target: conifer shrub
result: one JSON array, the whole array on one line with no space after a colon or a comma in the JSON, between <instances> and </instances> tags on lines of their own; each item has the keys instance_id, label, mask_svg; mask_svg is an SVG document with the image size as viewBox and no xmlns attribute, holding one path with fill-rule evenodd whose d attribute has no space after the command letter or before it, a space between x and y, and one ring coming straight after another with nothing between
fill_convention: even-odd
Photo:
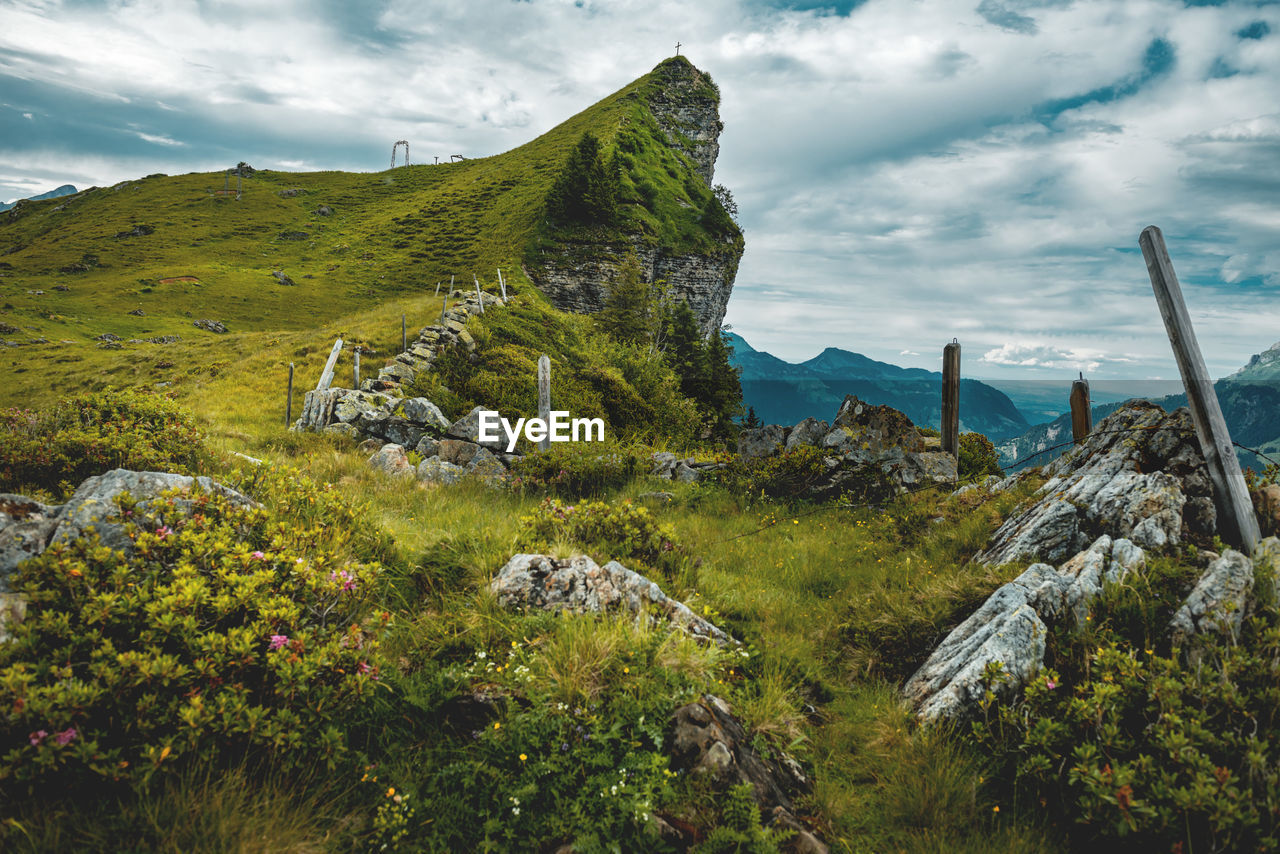
<instances>
[{"instance_id":1,"label":"conifer shrub","mask_svg":"<svg viewBox=\"0 0 1280 854\"><path fill-rule=\"evenodd\" d=\"M765 496L784 499L804 497L828 475L821 449L810 445L801 445L791 450L769 456L745 460L735 456L730 458L725 468L719 469L714 477L732 492L753 496Z\"/></svg>"},{"instance_id":2,"label":"conifer shrub","mask_svg":"<svg viewBox=\"0 0 1280 854\"><path fill-rule=\"evenodd\" d=\"M275 508L236 505L220 495L194 493L189 515L173 510L174 495L144 511L125 494L117 503L133 545L131 555L101 546L95 535L51 546L44 554L19 566L14 588L28 598L26 620L11 627L12 639L0 646L0 790L8 797L49 798L79 786L142 785L155 775L207 762L234 761L250 753L282 768L339 763L348 752L343 717L368 699L382 670L377 645L388 616L371 610L382 566L361 558L381 547L352 533L362 524L360 509L292 471L255 473L256 493Z\"/></svg>"},{"instance_id":3,"label":"conifer shrub","mask_svg":"<svg viewBox=\"0 0 1280 854\"><path fill-rule=\"evenodd\" d=\"M129 390L94 393L65 400L46 410L7 409L0 412L0 492L37 493L64 500L85 478L119 468L193 474L203 471L211 459L192 417L166 397Z\"/></svg>"}]
</instances>

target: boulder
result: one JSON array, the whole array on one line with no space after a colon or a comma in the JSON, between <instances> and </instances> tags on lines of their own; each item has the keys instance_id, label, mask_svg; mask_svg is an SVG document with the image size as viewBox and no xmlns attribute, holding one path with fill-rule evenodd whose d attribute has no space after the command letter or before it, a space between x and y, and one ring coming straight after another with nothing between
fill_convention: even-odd
<instances>
[{"instance_id":1,"label":"boulder","mask_svg":"<svg viewBox=\"0 0 1280 854\"><path fill-rule=\"evenodd\" d=\"M0 593L7 593L10 589L9 578L20 562L43 553L58 523L57 515L61 506L49 506L25 496L4 493L0 493Z\"/></svg>"},{"instance_id":2,"label":"boulder","mask_svg":"<svg viewBox=\"0 0 1280 854\"><path fill-rule=\"evenodd\" d=\"M382 422L380 435L388 441L406 448L414 448L425 434L423 429L407 419L397 416L390 416Z\"/></svg>"},{"instance_id":3,"label":"boulder","mask_svg":"<svg viewBox=\"0 0 1280 854\"><path fill-rule=\"evenodd\" d=\"M690 483L699 480L701 474L699 470L694 468L686 461L682 460L677 464L671 478L677 482L686 483Z\"/></svg>"},{"instance_id":4,"label":"boulder","mask_svg":"<svg viewBox=\"0 0 1280 854\"><path fill-rule=\"evenodd\" d=\"M1129 403L1104 420L1076 451L1055 461L1044 469L1050 477L1031 504L1005 521L975 560L991 565L1026 560L1060 561L1080 550L1100 534L1127 539L1146 549L1178 544L1189 536L1206 542L1214 533L1215 516L1211 488L1188 411L1184 408L1168 414L1152 403L1138 401Z\"/></svg>"},{"instance_id":5,"label":"boulder","mask_svg":"<svg viewBox=\"0 0 1280 854\"><path fill-rule=\"evenodd\" d=\"M257 506L251 499L206 477L195 477L163 472L139 472L117 468L102 475L86 478L57 513L57 525L49 544L66 542L79 537L94 529L105 546L128 553L132 551L132 543L117 515L116 499L126 492L136 503L135 511L156 514L162 525L171 516L188 516L195 506L194 499L179 496L170 503L161 497L164 492L175 490L188 495L197 489L206 493L220 495L241 506Z\"/></svg>"},{"instance_id":6,"label":"boulder","mask_svg":"<svg viewBox=\"0 0 1280 854\"><path fill-rule=\"evenodd\" d=\"M500 426L494 432L499 438L484 442L479 441L479 414L483 408L478 406L449 426L446 432L447 437L484 445L493 451L505 451L509 440L501 437L508 436Z\"/></svg>"},{"instance_id":7,"label":"boulder","mask_svg":"<svg viewBox=\"0 0 1280 854\"><path fill-rule=\"evenodd\" d=\"M830 425L825 421L810 417L803 420L791 428L785 443L785 451L791 451L803 445L819 446L823 439L830 431Z\"/></svg>"},{"instance_id":8,"label":"boulder","mask_svg":"<svg viewBox=\"0 0 1280 854\"><path fill-rule=\"evenodd\" d=\"M767 757L760 755L752 746L750 737L724 700L705 693L697 700L677 708L668 722L668 744L673 768L678 772L709 776L722 788L749 783L764 820L770 825L794 831L795 835L787 846L787 851L825 854L827 847L792 814L792 796L811 792L812 786L799 764L785 753Z\"/></svg>"},{"instance_id":9,"label":"boulder","mask_svg":"<svg viewBox=\"0 0 1280 854\"><path fill-rule=\"evenodd\" d=\"M499 458L486 448L478 446L475 454L465 467L468 474L475 476L492 485L498 484L505 480L508 471Z\"/></svg>"},{"instance_id":10,"label":"boulder","mask_svg":"<svg viewBox=\"0 0 1280 854\"><path fill-rule=\"evenodd\" d=\"M925 450L923 438L910 420L901 412L888 406L868 404L849 394L842 403L834 422L835 427L844 428L852 445L878 454L892 448L900 448L904 452L920 452Z\"/></svg>"},{"instance_id":11,"label":"boulder","mask_svg":"<svg viewBox=\"0 0 1280 854\"><path fill-rule=\"evenodd\" d=\"M768 425L758 428L744 429L739 433L738 442L738 455L745 460L754 459L769 456L783 449L787 436L787 428L780 425Z\"/></svg>"},{"instance_id":12,"label":"boulder","mask_svg":"<svg viewBox=\"0 0 1280 854\"><path fill-rule=\"evenodd\" d=\"M353 390L346 390L335 403L332 410L332 416L342 423L351 423L357 421L363 413L387 412L395 399L385 394Z\"/></svg>"},{"instance_id":13,"label":"boulder","mask_svg":"<svg viewBox=\"0 0 1280 854\"><path fill-rule=\"evenodd\" d=\"M687 606L666 596L656 583L612 560L602 567L585 555L561 560L548 555L516 554L494 577L489 588L504 607L587 613L621 612L638 616L654 611L691 636L724 644L737 642L714 625L693 613Z\"/></svg>"},{"instance_id":14,"label":"boulder","mask_svg":"<svg viewBox=\"0 0 1280 854\"><path fill-rule=\"evenodd\" d=\"M356 441L360 435L359 431L353 425L339 422L330 424L324 428L322 432L332 435L342 436Z\"/></svg>"},{"instance_id":15,"label":"boulder","mask_svg":"<svg viewBox=\"0 0 1280 854\"><path fill-rule=\"evenodd\" d=\"M1004 678L992 688L1001 697L1015 696L1043 667L1047 628L1063 620L1081 622L1088 613L1089 603L1102 591L1104 584L1122 582L1129 574L1145 567L1145 552L1131 541L1102 535L1058 569L1043 563L1033 564L1017 578L996 590L973 614L951 632L903 687L903 697L920 719L929 722L943 719L962 720L974 713L987 688L984 679L989 664L999 664Z\"/></svg>"},{"instance_id":16,"label":"boulder","mask_svg":"<svg viewBox=\"0 0 1280 854\"><path fill-rule=\"evenodd\" d=\"M415 452L422 458L430 458L438 455L440 447L439 441L430 436L423 436L414 448Z\"/></svg>"},{"instance_id":17,"label":"boulder","mask_svg":"<svg viewBox=\"0 0 1280 854\"><path fill-rule=\"evenodd\" d=\"M447 438L439 442L438 454L442 461L466 468L481 450L486 450L476 443L460 439L453 439Z\"/></svg>"},{"instance_id":18,"label":"boulder","mask_svg":"<svg viewBox=\"0 0 1280 854\"><path fill-rule=\"evenodd\" d=\"M658 478L667 479L671 479L673 475L678 462L675 454L668 452L656 452L652 454L652 474Z\"/></svg>"},{"instance_id":19,"label":"boulder","mask_svg":"<svg viewBox=\"0 0 1280 854\"><path fill-rule=\"evenodd\" d=\"M424 483L450 485L459 482L466 473L464 468L444 461L437 457L431 457L421 462L417 468L416 475L419 481Z\"/></svg>"},{"instance_id":20,"label":"boulder","mask_svg":"<svg viewBox=\"0 0 1280 854\"><path fill-rule=\"evenodd\" d=\"M1269 537L1280 534L1280 485L1274 484L1270 484L1251 490L1251 496L1256 515L1259 523L1260 532L1263 537Z\"/></svg>"},{"instance_id":21,"label":"boulder","mask_svg":"<svg viewBox=\"0 0 1280 854\"><path fill-rule=\"evenodd\" d=\"M285 286L295 286L296 284L289 276L282 271L276 270L271 273L271 276L276 280L278 284Z\"/></svg>"},{"instance_id":22,"label":"boulder","mask_svg":"<svg viewBox=\"0 0 1280 854\"><path fill-rule=\"evenodd\" d=\"M228 332L228 328L222 322L209 319L200 319L193 321L193 325L197 328L219 334L224 334Z\"/></svg>"},{"instance_id":23,"label":"boulder","mask_svg":"<svg viewBox=\"0 0 1280 854\"><path fill-rule=\"evenodd\" d=\"M368 461L372 467L394 477L412 477L415 473L414 467L410 464L404 447L398 444L388 443L370 457Z\"/></svg>"},{"instance_id":24,"label":"boulder","mask_svg":"<svg viewBox=\"0 0 1280 854\"><path fill-rule=\"evenodd\" d=\"M1170 625L1175 644L1183 643L1196 634L1213 633L1229 635L1233 641L1238 639L1243 621L1253 608L1254 565L1250 558L1239 552L1229 549L1210 564L1173 618Z\"/></svg>"},{"instance_id":25,"label":"boulder","mask_svg":"<svg viewBox=\"0 0 1280 854\"><path fill-rule=\"evenodd\" d=\"M438 407L428 399L421 397L406 399L403 404L403 416L415 424L428 430L445 431L449 429L451 424Z\"/></svg>"}]
</instances>

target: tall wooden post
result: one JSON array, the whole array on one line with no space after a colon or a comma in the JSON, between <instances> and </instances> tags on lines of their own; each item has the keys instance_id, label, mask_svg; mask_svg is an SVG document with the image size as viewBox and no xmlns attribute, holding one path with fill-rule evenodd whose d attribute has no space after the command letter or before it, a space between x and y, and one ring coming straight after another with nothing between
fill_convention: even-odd
<instances>
[{"instance_id":1,"label":"tall wooden post","mask_svg":"<svg viewBox=\"0 0 1280 854\"><path fill-rule=\"evenodd\" d=\"M538 416L545 423L549 421L551 408L550 397L551 367L549 357L544 354L539 357L537 365L538 375ZM538 443L539 450L548 450L550 443L549 435Z\"/></svg>"},{"instance_id":2,"label":"tall wooden post","mask_svg":"<svg viewBox=\"0 0 1280 854\"><path fill-rule=\"evenodd\" d=\"M401 352L407 351L407 336L406 315L402 314L402 347Z\"/></svg>"},{"instance_id":3,"label":"tall wooden post","mask_svg":"<svg viewBox=\"0 0 1280 854\"><path fill-rule=\"evenodd\" d=\"M440 288L441 282L438 281L435 290L435 295L438 296Z\"/></svg>"},{"instance_id":4,"label":"tall wooden post","mask_svg":"<svg viewBox=\"0 0 1280 854\"><path fill-rule=\"evenodd\" d=\"M294 375L294 363L289 363L289 370L287 391L286 400L286 416L285 423L287 427L292 424L292 395Z\"/></svg>"},{"instance_id":5,"label":"tall wooden post","mask_svg":"<svg viewBox=\"0 0 1280 854\"><path fill-rule=\"evenodd\" d=\"M445 314L447 310L448 302L448 294L442 299L442 306L439 324L443 325L445 321Z\"/></svg>"},{"instance_id":6,"label":"tall wooden post","mask_svg":"<svg viewBox=\"0 0 1280 854\"><path fill-rule=\"evenodd\" d=\"M473 279L475 283L476 294L479 307L480 314L484 314L484 308L483 295L477 278L473 273Z\"/></svg>"},{"instance_id":7,"label":"tall wooden post","mask_svg":"<svg viewBox=\"0 0 1280 854\"><path fill-rule=\"evenodd\" d=\"M1080 444L1092 432L1092 419L1090 394L1088 381L1084 379L1081 371L1078 380L1073 381L1069 400L1070 404L1073 440L1076 444Z\"/></svg>"},{"instance_id":8,"label":"tall wooden post","mask_svg":"<svg viewBox=\"0 0 1280 854\"><path fill-rule=\"evenodd\" d=\"M1261 536L1253 508L1212 381L1209 377L1161 231L1156 226L1148 226L1141 234L1139 241L1155 295L1184 384L1192 417L1213 488L1219 528L1225 540L1251 555Z\"/></svg>"},{"instance_id":9,"label":"tall wooden post","mask_svg":"<svg viewBox=\"0 0 1280 854\"><path fill-rule=\"evenodd\" d=\"M498 267L497 272L503 303L505 304L507 300L507 296L504 278L501 269Z\"/></svg>"},{"instance_id":10,"label":"tall wooden post","mask_svg":"<svg viewBox=\"0 0 1280 854\"><path fill-rule=\"evenodd\" d=\"M960 360L961 348L956 338L953 342L946 344L943 353L943 374L941 416L941 444L942 450L958 458L959 413Z\"/></svg>"},{"instance_id":11,"label":"tall wooden post","mask_svg":"<svg viewBox=\"0 0 1280 854\"><path fill-rule=\"evenodd\" d=\"M335 365L342 348L343 342L340 338L336 340L321 377L314 391L323 391L328 389L332 381Z\"/></svg>"},{"instance_id":12,"label":"tall wooden post","mask_svg":"<svg viewBox=\"0 0 1280 854\"><path fill-rule=\"evenodd\" d=\"M360 389L360 371L361 347L355 347L353 357L354 357L353 366L353 389Z\"/></svg>"}]
</instances>

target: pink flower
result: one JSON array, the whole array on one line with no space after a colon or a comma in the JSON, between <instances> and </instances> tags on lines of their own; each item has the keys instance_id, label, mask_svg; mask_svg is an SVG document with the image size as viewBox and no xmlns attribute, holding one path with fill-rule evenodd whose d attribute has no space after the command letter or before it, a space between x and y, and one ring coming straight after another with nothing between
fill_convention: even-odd
<instances>
[{"instance_id":1,"label":"pink flower","mask_svg":"<svg viewBox=\"0 0 1280 854\"><path fill-rule=\"evenodd\" d=\"M1046 685L1047 689L1052 690L1056 688L1057 683L1051 678L1046 678Z\"/></svg>"},{"instance_id":2,"label":"pink flower","mask_svg":"<svg viewBox=\"0 0 1280 854\"><path fill-rule=\"evenodd\" d=\"M155 533L158 539L166 539L173 531L167 526L162 526L157 529Z\"/></svg>"},{"instance_id":3,"label":"pink flower","mask_svg":"<svg viewBox=\"0 0 1280 854\"><path fill-rule=\"evenodd\" d=\"M342 582L342 588L343 592L349 592L354 589L356 583L356 579L354 575L345 570L335 572L331 572L330 580L336 582Z\"/></svg>"},{"instance_id":4,"label":"pink flower","mask_svg":"<svg viewBox=\"0 0 1280 854\"><path fill-rule=\"evenodd\" d=\"M48 735L47 731L43 730L39 730L31 735L29 739L31 746L38 746Z\"/></svg>"},{"instance_id":5,"label":"pink flower","mask_svg":"<svg viewBox=\"0 0 1280 854\"><path fill-rule=\"evenodd\" d=\"M265 554L261 551L255 551L251 553L251 558L257 560L261 560L265 559Z\"/></svg>"},{"instance_id":6,"label":"pink flower","mask_svg":"<svg viewBox=\"0 0 1280 854\"><path fill-rule=\"evenodd\" d=\"M75 728L69 728L66 730L55 734L54 738L57 744L61 746L65 746L77 737L78 734Z\"/></svg>"},{"instance_id":7,"label":"pink flower","mask_svg":"<svg viewBox=\"0 0 1280 854\"><path fill-rule=\"evenodd\" d=\"M287 635L281 635L277 634L271 636L269 647L269 651L275 651L280 649L288 643L289 639Z\"/></svg>"}]
</instances>

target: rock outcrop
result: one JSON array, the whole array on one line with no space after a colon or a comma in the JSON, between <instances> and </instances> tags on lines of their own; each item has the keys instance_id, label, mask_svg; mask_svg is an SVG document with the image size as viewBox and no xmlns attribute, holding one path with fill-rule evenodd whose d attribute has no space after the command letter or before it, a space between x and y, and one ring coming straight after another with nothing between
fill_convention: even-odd
<instances>
[{"instance_id":1,"label":"rock outcrop","mask_svg":"<svg viewBox=\"0 0 1280 854\"><path fill-rule=\"evenodd\" d=\"M1145 552L1130 541L1103 536L1058 569L1044 563L1035 563L1014 580L1000 587L970 617L954 629L903 687L903 696L921 720L961 719L973 712L986 690L985 678L988 666L999 665L1002 679L992 687L998 695L1009 696L1023 687L1043 666L1047 629L1062 620L1081 621L1087 615L1089 602L1102 591L1104 583L1118 583L1145 566Z\"/></svg>"},{"instance_id":2,"label":"rock outcrop","mask_svg":"<svg viewBox=\"0 0 1280 854\"><path fill-rule=\"evenodd\" d=\"M709 248L694 251L680 245L666 245L649 234L625 234L623 239L562 239L532 258L526 272L558 309L583 313L598 311L603 306L611 284L618 280L622 264L634 254L638 258L644 282L666 281L670 297L688 304L705 334L720 329L745 243L736 227L730 233L708 237ZM710 77L680 56L663 61L652 74L640 96L677 160L686 162L690 180L711 186L719 150L718 139L723 127L718 111L719 93ZM689 208L689 203L680 198L677 203Z\"/></svg>"},{"instance_id":3,"label":"rock outcrop","mask_svg":"<svg viewBox=\"0 0 1280 854\"><path fill-rule=\"evenodd\" d=\"M489 588L504 607L587 613L623 612L638 616L653 610L679 629L696 638L727 644L737 642L716 626L695 614L684 604L666 596L656 583L615 561L610 561L602 567L586 556L558 559L548 555L516 554L494 577Z\"/></svg>"},{"instance_id":4,"label":"rock outcrop","mask_svg":"<svg viewBox=\"0 0 1280 854\"><path fill-rule=\"evenodd\" d=\"M797 762L783 752L775 758L765 758L755 751L745 730L725 701L707 693L699 699L678 708L670 718L668 743L674 769L682 772L707 775L725 787L746 783L751 785L755 799L767 824L795 832L785 851L825 854L828 847L792 815L791 796L812 791L810 782Z\"/></svg>"},{"instance_id":5,"label":"rock outcrop","mask_svg":"<svg viewBox=\"0 0 1280 854\"><path fill-rule=\"evenodd\" d=\"M901 492L933 484L953 483L957 476L956 459L949 454L927 448L924 438L906 416L891 407L870 405L849 394L840 406L833 424L810 417L792 427L770 425L740 431L737 451L744 460L758 459L808 446L820 449L824 457L825 475L809 489L811 496L819 498L838 494L867 481L868 477L881 480L887 487Z\"/></svg>"},{"instance_id":6,"label":"rock outcrop","mask_svg":"<svg viewBox=\"0 0 1280 854\"><path fill-rule=\"evenodd\" d=\"M1216 519L1211 487L1188 410L1184 408L1167 414L1156 405L1136 400L1107 417L1075 452L1061 458L1044 468L1050 478L1038 492L1038 500L1006 521L975 560L993 565L1030 559L1060 563L1103 534L1128 539L1145 548L1176 544L1188 538L1204 540L1212 537Z\"/></svg>"}]
</instances>

